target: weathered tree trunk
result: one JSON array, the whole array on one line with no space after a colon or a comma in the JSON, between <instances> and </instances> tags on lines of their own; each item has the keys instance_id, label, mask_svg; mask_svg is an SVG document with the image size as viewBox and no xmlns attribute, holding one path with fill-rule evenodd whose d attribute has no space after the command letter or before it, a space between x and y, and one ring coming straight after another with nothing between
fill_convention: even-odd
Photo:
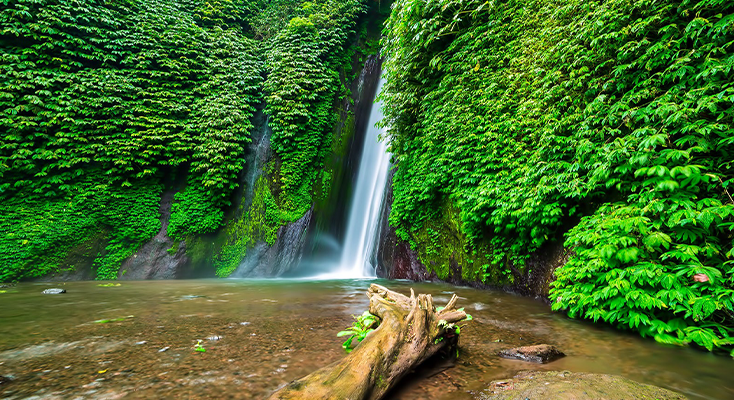
<instances>
[{"instance_id":1,"label":"weathered tree trunk","mask_svg":"<svg viewBox=\"0 0 734 400\"><path fill-rule=\"evenodd\" d=\"M380 326L366 337L348 356L305 377L292 382L274 393L269 399L298 399L302 400L315 399L334 399L345 400L380 399L404 376L420 364L442 350L453 352L458 341L455 323L466 318L466 314L454 307L458 298L455 294L443 310L436 312L431 295L420 294L416 297L411 288L411 298L378 285L372 284L366 294L370 299L370 312L381 319Z\"/></svg>"}]
</instances>

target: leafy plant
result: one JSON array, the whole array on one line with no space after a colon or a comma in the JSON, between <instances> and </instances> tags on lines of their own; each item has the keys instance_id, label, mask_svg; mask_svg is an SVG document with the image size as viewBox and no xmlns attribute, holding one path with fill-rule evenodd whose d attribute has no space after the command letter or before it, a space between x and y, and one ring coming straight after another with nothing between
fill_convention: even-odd
<instances>
[{"instance_id":1,"label":"leafy plant","mask_svg":"<svg viewBox=\"0 0 734 400\"><path fill-rule=\"evenodd\" d=\"M197 342L194 346L194 351L199 352L206 352L206 350L203 346L202 344L202 340L198 339L197 338Z\"/></svg>"},{"instance_id":2,"label":"leafy plant","mask_svg":"<svg viewBox=\"0 0 734 400\"><path fill-rule=\"evenodd\" d=\"M445 320L439 320L438 326L443 328L447 331L453 331L452 333L456 335L460 335L461 330L466 324L459 325L458 323L449 323ZM466 317L460 322L467 322L473 320L473 318L470 314L466 313ZM436 308L436 312L439 312L445 308L445 307L440 306ZM441 337L437 338L435 344L440 342L444 339L442 335ZM464 311L464 308L461 308L456 311Z\"/></svg>"},{"instance_id":3,"label":"leafy plant","mask_svg":"<svg viewBox=\"0 0 734 400\"><path fill-rule=\"evenodd\" d=\"M354 344L353 341L356 339L358 343L365 339L368 334L376 329L379 325L379 318L366 311L360 316L353 316L356 321L352 325L352 326L343 331L337 332L337 337L341 337L348 336L344 343L342 345L346 353L350 353Z\"/></svg>"}]
</instances>

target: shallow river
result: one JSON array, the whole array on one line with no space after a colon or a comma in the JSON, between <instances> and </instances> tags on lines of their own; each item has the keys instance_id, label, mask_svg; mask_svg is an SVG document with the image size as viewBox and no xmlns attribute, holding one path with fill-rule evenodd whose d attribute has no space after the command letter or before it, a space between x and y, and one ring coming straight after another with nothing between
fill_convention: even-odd
<instances>
[{"instance_id":1,"label":"shallow river","mask_svg":"<svg viewBox=\"0 0 734 400\"><path fill-rule=\"evenodd\" d=\"M369 306L365 292L371 281L227 280L121 282L118 287L100 287L97 282L71 282L64 284L24 283L0 295L0 375L12 377L11 383L0 384L0 399L32 399L202 398L263 398L284 383L303 376L344 356L336 333L351 324L353 314L359 314ZM418 293L432 293L437 305L448 300L455 291L460 297L460 303L475 319L462 331L459 358L454 368L432 370L402 382L390 399L470 399L491 380L507 378L524 369L561 370L615 374L682 392L693 399L734 399L734 360L687 348L666 347L636 336L565 318L537 301L500 292L459 288L442 284L377 281L390 288L407 293L410 286ZM504 348L541 343L556 344L568 357L546 365L499 359L495 353ZM42 295L41 290L51 287L66 288L66 295ZM206 352L193 351L198 339Z\"/></svg>"}]
</instances>

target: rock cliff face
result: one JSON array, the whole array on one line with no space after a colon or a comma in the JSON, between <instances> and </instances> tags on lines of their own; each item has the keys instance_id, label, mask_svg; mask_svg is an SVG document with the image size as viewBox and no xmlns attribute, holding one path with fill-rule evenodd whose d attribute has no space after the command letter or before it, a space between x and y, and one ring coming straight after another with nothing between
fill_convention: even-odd
<instances>
[{"instance_id":1,"label":"rock cliff face","mask_svg":"<svg viewBox=\"0 0 734 400\"><path fill-rule=\"evenodd\" d=\"M171 214L171 209L175 192L169 191L162 195L160 208L161 218L161 228L157 235L141 247L135 254L123 262L117 279L126 280L167 279L176 279L182 265L186 265L188 261L185 242L181 242L176 246L173 240L166 234Z\"/></svg>"},{"instance_id":2,"label":"rock cliff face","mask_svg":"<svg viewBox=\"0 0 734 400\"><path fill-rule=\"evenodd\" d=\"M256 243L254 247L249 249L238 268L231 276L236 277L277 277L293 271L298 265L301 258L306 241L305 236L313 214L312 208L300 219L279 229L275 243L271 246L261 241Z\"/></svg>"},{"instance_id":3,"label":"rock cliff face","mask_svg":"<svg viewBox=\"0 0 734 400\"><path fill-rule=\"evenodd\" d=\"M396 236L395 229L389 226L388 218L390 213L393 200L392 180L394 173L394 169L389 173L383 206L380 219L379 235L377 240L376 253L377 266L376 270L377 276L389 279L407 279L415 281L433 280L437 278L435 273L428 272L424 265L419 261L417 252L411 249L409 244L401 240Z\"/></svg>"}]
</instances>

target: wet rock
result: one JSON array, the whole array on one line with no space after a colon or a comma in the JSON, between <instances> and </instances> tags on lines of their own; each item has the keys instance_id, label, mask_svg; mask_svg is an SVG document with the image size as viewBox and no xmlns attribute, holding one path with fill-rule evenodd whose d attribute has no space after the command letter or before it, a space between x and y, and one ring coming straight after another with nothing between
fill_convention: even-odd
<instances>
[{"instance_id":1,"label":"wet rock","mask_svg":"<svg viewBox=\"0 0 734 400\"><path fill-rule=\"evenodd\" d=\"M10 378L0 375L0 385L2 385L10 382L11 380Z\"/></svg>"},{"instance_id":2,"label":"wet rock","mask_svg":"<svg viewBox=\"0 0 734 400\"><path fill-rule=\"evenodd\" d=\"M0 289L9 289L14 287L14 284L0 284Z\"/></svg>"},{"instance_id":3,"label":"wet rock","mask_svg":"<svg viewBox=\"0 0 734 400\"><path fill-rule=\"evenodd\" d=\"M42 292L44 294L61 294L66 293L66 291L65 289L55 288L49 288L51 289L47 289Z\"/></svg>"},{"instance_id":4,"label":"wet rock","mask_svg":"<svg viewBox=\"0 0 734 400\"><path fill-rule=\"evenodd\" d=\"M565 356L566 355L553 346L545 344L540 345L526 346L503 350L499 352L499 356L503 358L516 359L529 362L540 363L549 363Z\"/></svg>"},{"instance_id":5,"label":"wet rock","mask_svg":"<svg viewBox=\"0 0 734 400\"><path fill-rule=\"evenodd\" d=\"M248 249L245 257L235 271L229 276L238 278L257 277L277 277L292 271L297 267L302 257L304 247L306 243L306 237L305 233L310 225L313 214L313 206L299 219L283 226L278 229L276 241L271 245L262 241L256 243L254 247Z\"/></svg>"},{"instance_id":6,"label":"wet rock","mask_svg":"<svg viewBox=\"0 0 734 400\"><path fill-rule=\"evenodd\" d=\"M159 207L160 217L160 230L153 238L139 247L135 254L125 260L119 270L118 279L123 280L170 279L180 278L189 261L186 251L187 249L185 240L177 242L168 236L167 232L176 190L170 190L163 193Z\"/></svg>"},{"instance_id":7,"label":"wet rock","mask_svg":"<svg viewBox=\"0 0 734 400\"><path fill-rule=\"evenodd\" d=\"M523 371L511 379L493 381L486 390L478 394L475 398L481 400L538 399L574 399L578 400L607 399L613 400L634 399L682 400L687 398L676 392L650 385L639 383L623 377L601 374L573 373L566 371Z\"/></svg>"}]
</instances>

